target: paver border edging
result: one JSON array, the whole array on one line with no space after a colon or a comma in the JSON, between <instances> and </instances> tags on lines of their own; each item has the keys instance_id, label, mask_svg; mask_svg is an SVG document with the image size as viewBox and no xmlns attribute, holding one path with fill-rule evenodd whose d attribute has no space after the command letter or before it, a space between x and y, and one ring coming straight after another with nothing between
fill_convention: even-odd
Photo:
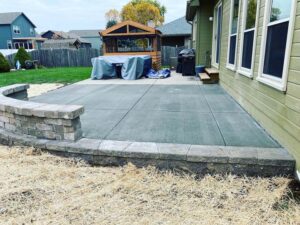
<instances>
[{"instance_id":1,"label":"paver border edging","mask_svg":"<svg viewBox=\"0 0 300 225\"><path fill-rule=\"evenodd\" d=\"M9 131L20 134L29 135L34 137L55 140L70 140L75 141L82 137L80 117L84 112L84 107L75 105L61 105L38 103L26 101L28 99L27 94L28 84L18 84L0 88L0 127Z\"/></svg>"},{"instance_id":2,"label":"paver border edging","mask_svg":"<svg viewBox=\"0 0 300 225\"><path fill-rule=\"evenodd\" d=\"M213 146L206 146L173 144L150 143L89 139L84 138L75 142L65 141L58 141L38 139L27 136L15 134L0 128L0 144L28 146L38 148L60 156L69 157L80 158L93 165L108 166L122 166L130 162L139 167L151 165L161 169L168 169L201 175L209 173L212 174L229 174L268 177L271 176L286 176L293 177L295 170L295 160L284 148L256 148Z\"/></svg>"}]
</instances>

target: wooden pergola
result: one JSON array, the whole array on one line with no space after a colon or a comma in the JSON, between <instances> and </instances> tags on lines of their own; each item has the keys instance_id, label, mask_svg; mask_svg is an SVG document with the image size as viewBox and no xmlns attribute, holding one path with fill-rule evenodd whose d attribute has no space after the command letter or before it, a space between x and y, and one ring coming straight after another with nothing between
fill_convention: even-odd
<instances>
[{"instance_id":1,"label":"wooden pergola","mask_svg":"<svg viewBox=\"0 0 300 225\"><path fill-rule=\"evenodd\" d=\"M99 33L103 40L103 52L104 56L119 55L149 55L152 57L152 61L160 67L161 63L161 32L155 28L149 27L139 23L131 21L126 21L117 24Z\"/></svg>"}]
</instances>

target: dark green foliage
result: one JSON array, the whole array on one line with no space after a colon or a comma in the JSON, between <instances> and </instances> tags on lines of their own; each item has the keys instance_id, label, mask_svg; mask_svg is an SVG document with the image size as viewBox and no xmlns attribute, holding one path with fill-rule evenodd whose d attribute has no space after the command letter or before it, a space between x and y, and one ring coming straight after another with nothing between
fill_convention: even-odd
<instances>
[{"instance_id":1,"label":"dark green foliage","mask_svg":"<svg viewBox=\"0 0 300 225\"><path fill-rule=\"evenodd\" d=\"M8 72L10 71L10 67L9 63L6 58L1 54L3 53L0 53L0 73Z\"/></svg>"},{"instance_id":2,"label":"dark green foliage","mask_svg":"<svg viewBox=\"0 0 300 225\"><path fill-rule=\"evenodd\" d=\"M113 20L109 20L106 25L106 29L107 29L117 24L117 21Z\"/></svg>"},{"instance_id":3,"label":"dark green foliage","mask_svg":"<svg viewBox=\"0 0 300 225\"><path fill-rule=\"evenodd\" d=\"M28 54L24 48L20 48L15 56L14 60L16 64L17 61L21 62L20 63L22 68L25 68L25 61L27 60L31 60L31 56Z\"/></svg>"}]
</instances>

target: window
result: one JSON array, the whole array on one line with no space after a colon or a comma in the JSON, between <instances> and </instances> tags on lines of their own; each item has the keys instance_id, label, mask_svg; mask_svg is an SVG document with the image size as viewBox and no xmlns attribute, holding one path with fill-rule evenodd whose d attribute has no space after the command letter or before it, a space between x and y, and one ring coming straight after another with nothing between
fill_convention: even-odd
<instances>
[{"instance_id":1,"label":"window","mask_svg":"<svg viewBox=\"0 0 300 225\"><path fill-rule=\"evenodd\" d=\"M12 49L12 41L9 41L8 39L7 43L7 47L8 49Z\"/></svg>"},{"instance_id":2,"label":"window","mask_svg":"<svg viewBox=\"0 0 300 225\"><path fill-rule=\"evenodd\" d=\"M229 41L228 48L228 61L227 66L231 69L235 69L236 56L237 42L238 25L239 13L239 0L231 0L231 8L229 32L229 38L228 43Z\"/></svg>"},{"instance_id":3,"label":"window","mask_svg":"<svg viewBox=\"0 0 300 225\"><path fill-rule=\"evenodd\" d=\"M146 38L125 38L121 39L118 39L117 42L117 46L118 52L149 52L154 50L152 46L152 39Z\"/></svg>"},{"instance_id":4,"label":"window","mask_svg":"<svg viewBox=\"0 0 300 225\"><path fill-rule=\"evenodd\" d=\"M20 34L21 33L20 28L19 26L14 25L13 28L13 32L16 34Z\"/></svg>"},{"instance_id":5,"label":"window","mask_svg":"<svg viewBox=\"0 0 300 225\"><path fill-rule=\"evenodd\" d=\"M14 43L15 49L19 49L20 47L19 43Z\"/></svg>"},{"instance_id":6,"label":"window","mask_svg":"<svg viewBox=\"0 0 300 225\"><path fill-rule=\"evenodd\" d=\"M30 42L28 44L28 49L33 49L33 44L34 43Z\"/></svg>"},{"instance_id":7,"label":"window","mask_svg":"<svg viewBox=\"0 0 300 225\"><path fill-rule=\"evenodd\" d=\"M30 34L33 35L35 34L35 30L32 28L30 28Z\"/></svg>"},{"instance_id":8,"label":"window","mask_svg":"<svg viewBox=\"0 0 300 225\"><path fill-rule=\"evenodd\" d=\"M253 63L255 54L256 36L256 26L258 17L259 1L260 0L244 0L243 11L243 18L244 18L242 26L241 38L241 42L239 66L239 73L251 77L253 76Z\"/></svg>"},{"instance_id":9,"label":"window","mask_svg":"<svg viewBox=\"0 0 300 225\"><path fill-rule=\"evenodd\" d=\"M296 0L266 0L266 8L264 26L264 32L262 38L261 58L260 61L261 63L259 73L258 80L280 90L285 91L286 87L289 60L292 41L292 31L294 24L295 16Z\"/></svg>"}]
</instances>

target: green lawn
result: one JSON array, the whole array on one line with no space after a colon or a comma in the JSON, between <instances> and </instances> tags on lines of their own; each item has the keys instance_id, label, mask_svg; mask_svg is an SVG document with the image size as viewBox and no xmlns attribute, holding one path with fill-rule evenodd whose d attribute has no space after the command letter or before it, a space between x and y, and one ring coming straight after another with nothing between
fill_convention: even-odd
<instances>
[{"instance_id":1,"label":"green lawn","mask_svg":"<svg viewBox=\"0 0 300 225\"><path fill-rule=\"evenodd\" d=\"M0 87L9 85L13 84L22 83L38 84L45 83L60 83L65 84L74 83L86 79L90 78L92 67L64 67L62 68L55 68L43 69L33 70L19 71L7 73L0 73Z\"/></svg>"}]
</instances>

